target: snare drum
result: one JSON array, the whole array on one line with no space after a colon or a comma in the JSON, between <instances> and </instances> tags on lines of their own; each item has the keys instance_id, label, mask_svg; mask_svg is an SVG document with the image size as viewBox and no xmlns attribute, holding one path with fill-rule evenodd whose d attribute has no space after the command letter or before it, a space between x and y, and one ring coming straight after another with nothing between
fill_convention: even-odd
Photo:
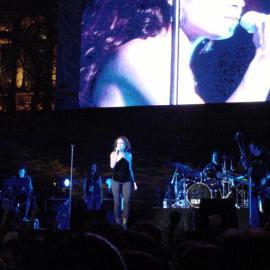
<instances>
[{"instance_id":1,"label":"snare drum","mask_svg":"<svg viewBox=\"0 0 270 270\"><path fill-rule=\"evenodd\" d=\"M189 187L187 194L187 199L190 206L195 208L199 208L201 201L201 199L208 199L212 198L211 190L206 184L202 183L195 183Z\"/></svg>"}]
</instances>

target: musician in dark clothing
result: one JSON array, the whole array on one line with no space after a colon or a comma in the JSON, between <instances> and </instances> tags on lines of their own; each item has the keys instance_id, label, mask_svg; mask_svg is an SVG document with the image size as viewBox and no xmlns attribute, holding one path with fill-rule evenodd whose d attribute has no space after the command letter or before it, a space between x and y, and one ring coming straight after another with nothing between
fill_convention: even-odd
<instances>
[{"instance_id":1,"label":"musician in dark clothing","mask_svg":"<svg viewBox=\"0 0 270 270\"><path fill-rule=\"evenodd\" d=\"M252 213L251 218L251 227L261 227L261 218L262 206L264 199L264 194L263 190L267 183L267 177L269 170L269 156L265 152L262 147L253 142L249 144L250 162L250 174L252 182L252 192L251 209Z\"/></svg>"},{"instance_id":2,"label":"musician in dark clothing","mask_svg":"<svg viewBox=\"0 0 270 270\"><path fill-rule=\"evenodd\" d=\"M93 163L90 167L88 172L86 176L83 180L83 189L84 199L86 206L88 210L100 210L102 205L103 198L102 183L102 179L99 174L97 168L97 164Z\"/></svg>"},{"instance_id":3,"label":"musician in dark clothing","mask_svg":"<svg viewBox=\"0 0 270 270\"><path fill-rule=\"evenodd\" d=\"M220 153L218 151L214 151L212 154L211 162L206 165L202 172L203 178L204 183L211 189L212 197L213 198L220 198L222 195L222 186L221 181L218 177L218 172L219 174L222 170Z\"/></svg>"},{"instance_id":4,"label":"musician in dark clothing","mask_svg":"<svg viewBox=\"0 0 270 270\"><path fill-rule=\"evenodd\" d=\"M114 145L114 149L110 155L110 166L113 170L112 181L112 191L114 199L114 209L115 219L116 223L121 224L126 227L128 219L132 188L137 189L136 181L135 183L132 167L132 157L130 144L128 139L123 136L119 136L115 141ZM123 197L123 211L121 211L121 197Z\"/></svg>"},{"instance_id":5,"label":"musician in dark clothing","mask_svg":"<svg viewBox=\"0 0 270 270\"><path fill-rule=\"evenodd\" d=\"M207 164L203 170L203 173L204 179L211 178L216 178L218 172L221 172L222 168L221 167L221 160L220 153L216 151L212 154L211 162Z\"/></svg>"},{"instance_id":6,"label":"musician in dark clothing","mask_svg":"<svg viewBox=\"0 0 270 270\"><path fill-rule=\"evenodd\" d=\"M22 219L26 221L29 219L29 215L31 204L32 199L31 196L32 190L33 192L32 180L30 176L26 174L26 167L21 165L18 169L18 175L14 176L13 176L9 179L5 180L3 188L3 197L9 201L9 204L10 210L14 210L19 213L22 217Z\"/></svg>"}]
</instances>

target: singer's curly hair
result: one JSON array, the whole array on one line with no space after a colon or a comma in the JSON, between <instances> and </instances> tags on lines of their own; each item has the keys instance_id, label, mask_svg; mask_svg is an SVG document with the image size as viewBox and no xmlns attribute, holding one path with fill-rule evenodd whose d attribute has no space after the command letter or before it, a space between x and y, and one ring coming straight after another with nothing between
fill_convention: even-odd
<instances>
[{"instance_id":1,"label":"singer's curly hair","mask_svg":"<svg viewBox=\"0 0 270 270\"><path fill-rule=\"evenodd\" d=\"M117 49L121 45L135 38L143 38L152 37L158 35L164 28L167 29L170 23L171 8L166 0L93 0L87 4L83 15L82 22L81 51L80 87L79 100L80 107L89 107L90 102L91 90L95 83L96 76L105 62Z\"/></svg>"},{"instance_id":2,"label":"singer's curly hair","mask_svg":"<svg viewBox=\"0 0 270 270\"><path fill-rule=\"evenodd\" d=\"M113 145L113 149L115 150L117 146L117 141L118 139L122 139L124 141L125 147L125 152L130 152L131 154L131 146L128 138L124 136L118 136L115 140Z\"/></svg>"}]
</instances>

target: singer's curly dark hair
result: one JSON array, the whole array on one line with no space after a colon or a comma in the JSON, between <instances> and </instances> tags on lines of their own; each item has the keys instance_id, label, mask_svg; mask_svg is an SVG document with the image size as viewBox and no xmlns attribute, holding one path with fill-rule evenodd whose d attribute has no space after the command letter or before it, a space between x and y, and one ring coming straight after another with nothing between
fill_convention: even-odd
<instances>
[{"instance_id":1,"label":"singer's curly dark hair","mask_svg":"<svg viewBox=\"0 0 270 270\"><path fill-rule=\"evenodd\" d=\"M113 145L113 149L115 150L117 146L117 141L118 139L122 139L124 141L125 147L125 152L130 152L131 154L131 146L128 138L124 136L118 136L115 140Z\"/></svg>"},{"instance_id":2,"label":"singer's curly dark hair","mask_svg":"<svg viewBox=\"0 0 270 270\"><path fill-rule=\"evenodd\" d=\"M91 90L95 83L95 79L97 74L100 70L107 58L115 52L119 46L135 38L145 38L158 35L163 29L169 28L171 9L166 0L93 0L87 6L83 15L82 24L81 47L80 91L79 96L80 107L89 107L89 98L91 95Z\"/></svg>"}]
</instances>

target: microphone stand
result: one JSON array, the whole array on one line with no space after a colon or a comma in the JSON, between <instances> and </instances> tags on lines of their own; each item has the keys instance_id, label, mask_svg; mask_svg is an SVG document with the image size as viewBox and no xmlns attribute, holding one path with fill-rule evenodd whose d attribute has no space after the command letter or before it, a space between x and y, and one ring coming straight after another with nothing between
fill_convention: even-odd
<instances>
[{"instance_id":1,"label":"microphone stand","mask_svg":"<svg viewBox=\"0 0 270 270\"><path fill-rule=\"evenodd\" d=\"M172 16L172 27L171 48L171 67L170 88L170 105L177 105L178 103L178 96L179 88L178 84L179 78L179 39L180 31L179 33L180 23L180 0L173 0L172 11L173 9Z\"/></svg>"},{"instance_id":2,"label":"microphone stand","mask_svg":"<svg viewBox=\"0 0 270 270\"><path fill-rule=\"evenodd\" d=\"M73 178L73 163L74 147L76 145L71 145L71 155L70 172L70 179L69 196L69 206L68 223L68 229L70 229L71 225L70 227L71 214L72 198L72 194Z\"/></svg>"},{"instance_id":3,"label":"microphone stand","mask_svg":"<svg viewBox=\"0 0 270 270\"><path fill-rule=\"evenodd\" d=\"M91 172L90 187L91 185L91 210L95 210L94 207L94 194L95 190L94 179L94 174L95 173Z\"/></svg>"},{"instance_id":4,"label":"microphone stand","mask_svg":"<svg viewBox=\"0 0 270 270\"><path fill-rule=\"evenodd\" d=\"M241 160L245 170L246 170L248 178L248 189L249 207L249 224L251 227L253 223L252 218L252 181L251 172L252 168L247 161L246 156L246 154L244 146L242 137L239 135L242 133L237 133L236 135L236 139L238 143L239 148L241 155L240 160Z\"/></svg>"},{"instance_id":5,"label":"microphone stand","mask_svg":"<svg viewBox=\"0 0 270 270\"><path fill-rule=\"evenodd\" d=\"M175 170L173 176L171 180L171 185L173 185L174 184L177 177L178 171L178 161L176 164Z\"/></svg>"}]
</instances>

